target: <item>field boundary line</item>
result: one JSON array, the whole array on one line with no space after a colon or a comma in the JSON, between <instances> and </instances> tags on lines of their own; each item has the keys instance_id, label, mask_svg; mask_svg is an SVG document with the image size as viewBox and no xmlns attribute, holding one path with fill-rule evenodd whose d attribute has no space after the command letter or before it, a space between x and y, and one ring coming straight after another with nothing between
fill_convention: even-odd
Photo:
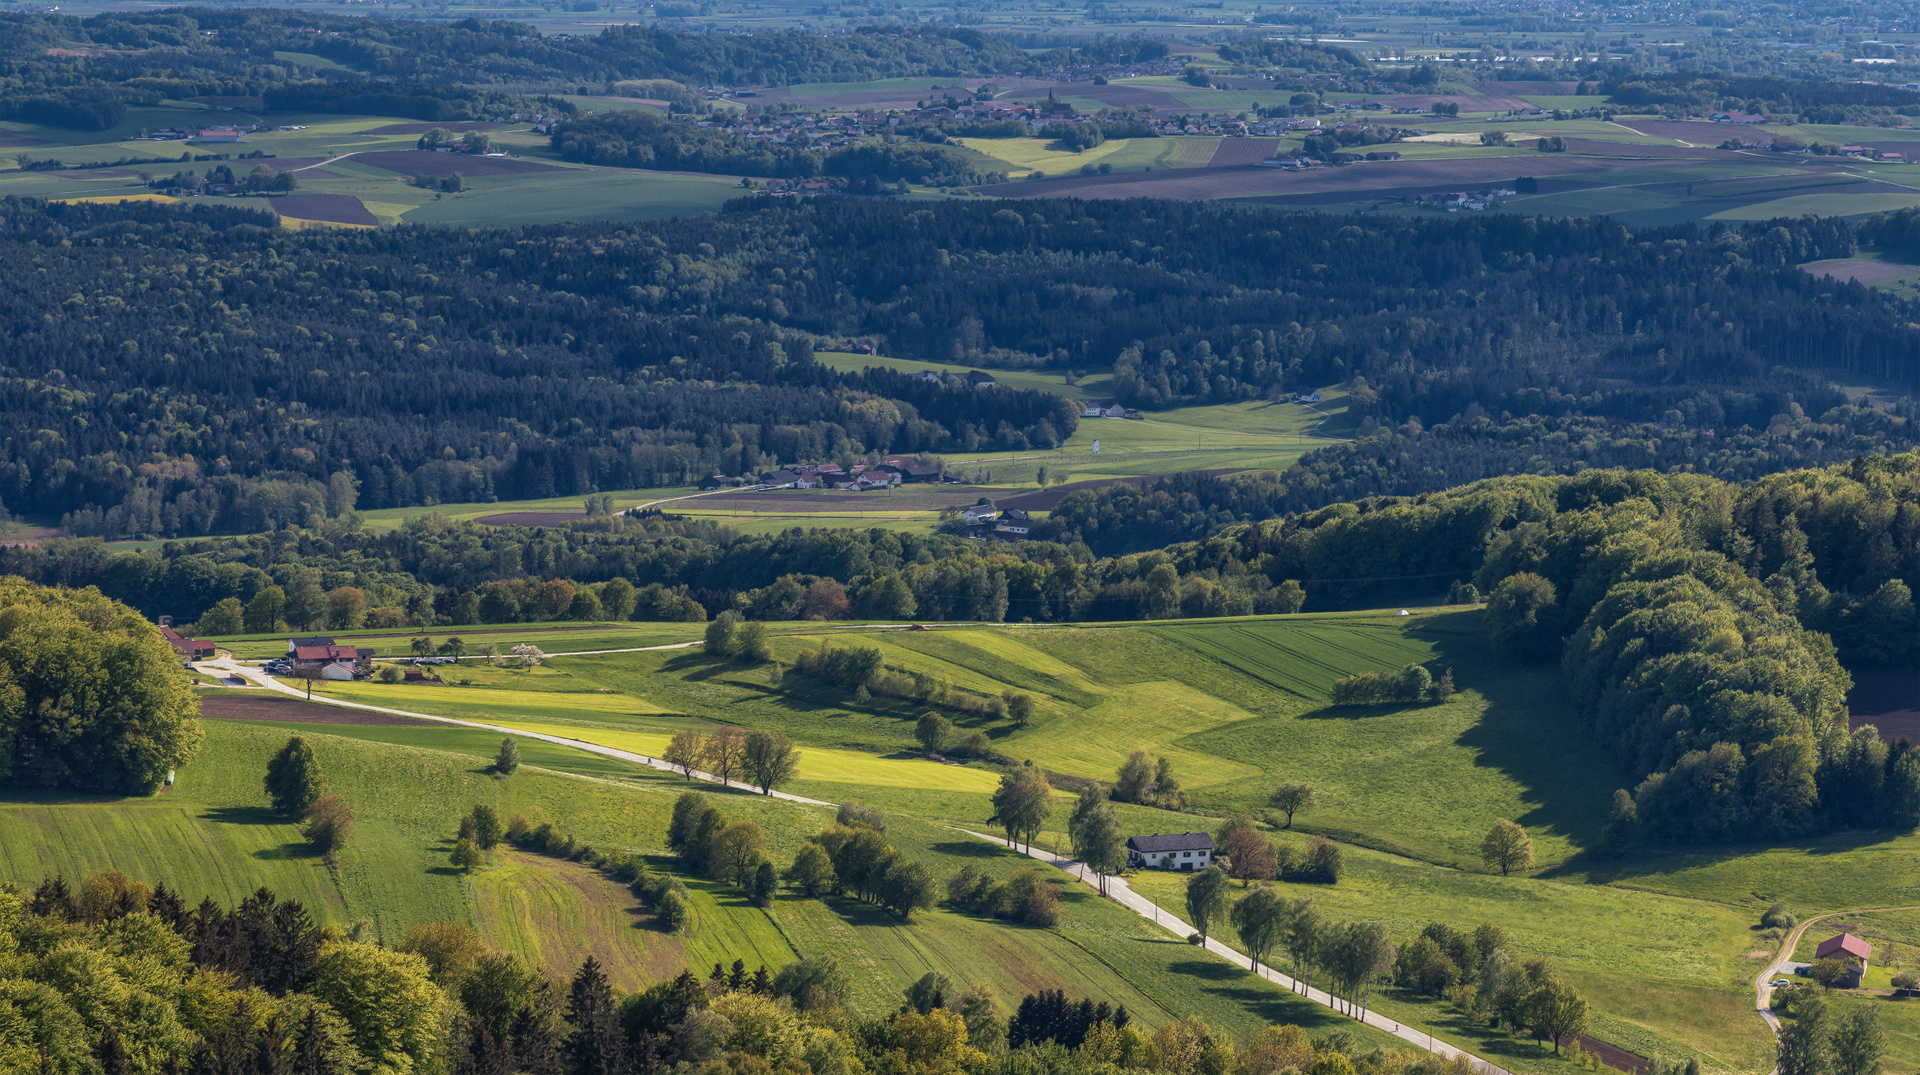
<instances>
[{"instance_id":1,"label":"field boundary line","mask_svg":"<svg viewBox=\"0 0 1920 1075\"><path fill-rule=\"evenodd\" d=\"M1505 1069L1456 1046L1369 1009L1352 1006L1348 1002L1281 973L1264 964L1255 969L1249 956L1209 936L1202 948L1239 967L1253 971L1262 978L1288 988L1292 992L1334 1012L1401 1039L1448 1060L1462 1055L1483 1075L1512 1075ZM1195 931L1188 923L1132 889L1123 878L1111 874L1105 878L1107 890L1104 895L1184 940ZM1099 885L1085 864L1059 856L1055 852L1028 847L1023 854L1053 866L1098 891ZM1006 847L1003 839L955 825L954 830Z\"/></svg>"}]
</instances>

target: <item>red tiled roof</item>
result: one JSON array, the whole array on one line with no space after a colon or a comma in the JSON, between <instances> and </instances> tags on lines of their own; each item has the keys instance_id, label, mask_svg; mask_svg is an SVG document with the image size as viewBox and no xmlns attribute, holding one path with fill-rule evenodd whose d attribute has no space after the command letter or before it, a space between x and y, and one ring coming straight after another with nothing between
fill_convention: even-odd
<instances>
[{"instance_id":1,"label":"red tiled roof","mask_svg":"<svg viewBox=\"0 0 1920 1075\"><path fill-rule=\"evenodd\" d=\"M1821 943L1816 950L1816 959L1825 959L1838 955L1850 956L1865 962L1870 958L1872 947L1869 943L1849 933L1843 933Z\"/></svg>"},{"instance_id":2,"label":"red tiled roof","mask_svg":"<svg viewBox=\"0 0 1920 1075\"><path fill-rule=\"evenodd\" d=\"M317 661L356 660L359 656L356 648L351 646L300 646L295 648L294 657L295 661Z\"/></svg>"}]
</instances>

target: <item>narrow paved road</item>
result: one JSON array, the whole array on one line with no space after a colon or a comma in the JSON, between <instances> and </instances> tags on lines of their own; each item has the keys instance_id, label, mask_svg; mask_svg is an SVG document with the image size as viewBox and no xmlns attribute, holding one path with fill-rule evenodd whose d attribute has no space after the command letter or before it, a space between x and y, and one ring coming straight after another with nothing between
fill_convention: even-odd
<instances>
[{"instance_id":1,"label":"narrow paved road","mask_svg":"<svg viewBox=\"0 0 1920 1075\"><path fill-rule=\"evenodd\" d=\"M661 759L569 738L477 722L319 696L310 700L316 703L495 732L508 736L539 740L630 763L679 774L679 768ZM247 666L228 656L214 660L198 662L199 666L244 679L256 686L297 698L306 699L304 691L288 685L256 668ZM776 790L770 797L792 802L820 806L832 806L836 804ZM723 783L718 776L696 770L691 775L696 779L713 783ZM679 648L687 643L651 648L660 649ZM747 784L730 786L752 790Z\"/></svg>"},{"instance_id":2,"label":"narrow paved road","mask_svg":"<svg viewBox=\"0 0 1920 1075\"><path fill-rule=\"evenodd\" d=\"M1477 1071L1490 1075L1509 1075L1506 1070L1416 1028L1411 1028L1371 1010L1363 1009L1263 965L1255 973L1319 1004L1447 1059L1464 1055ZM1192 926L1132 889L1122 878L1111 876L1106 879L1106 894L1118 903L1184 939L1195 932ZM1077 861L1063 858L1043 849L1027 849L1027 855L1061 869L1077 879L1099 889L1099 879L1088 867ZM1241 968L1254 969L1250 957L1209 936L1204 948ZM971 830L956 830L1006 847L1003 839Z\"/></svg>"}]
</instances>

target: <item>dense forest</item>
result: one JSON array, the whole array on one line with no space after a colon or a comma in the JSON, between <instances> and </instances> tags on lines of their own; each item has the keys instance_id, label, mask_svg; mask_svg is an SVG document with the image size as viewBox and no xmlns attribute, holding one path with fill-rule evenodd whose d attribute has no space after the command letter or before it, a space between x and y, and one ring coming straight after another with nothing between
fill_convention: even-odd
<instances>
[{"instance_id":1,"label":"dense forest","mask_svg":"<svg viewBox=\"0 0 1920 1075\"><path fill-rule=\"evenodd\" d=\"M0 281L8 344L0 371L0 498L11 510L66 519L78 534L172 536L271 529L363 507L552 496L667 484L867 453L1049 448L1075 429L1075 408L1049 393L925 384L882 370L840 375L810 360L815 345L862 338L893 354L939 362L1086 368L1113 361L1121 400L1146 408L1253 398L1351 378L1364 432L1455 423L1448 437L1422 438L1424 486L1391 476L1398 443L1365 440L1328 468L1331 494L1432 490L1538 454L1555 470L1580 464L1559 421L1594 418L1626 466L1680 462L1743 477L1783 438L1797 450L1764 468L1831 460L1838 451L1910 447L1905 421L1849 409L1829 377L1909 381L1918 373L1909 302L1792 268L1854 248L1845 223L1807 219L1701 231L1688 227L1636 232L1609 221L1367 219L1157 202L897 203L842 198L801 204L740 203L693 220L473 230L273 231L266 216L229 208L0 202L0 256L25 270ZM1667 427L1658 438L1631 432L1634 422ZM1483 416L1507 433L1476 433Z\"/></svg>"},{"instance_id":2,"label":"dense forest","mask_svg":"<svg viewBox=\"0 0 1920 1075\"><path fill-rule=\"evenodd\" d=\"M1920 92L1894 85L1859 81L1824 81L1773 76L1735 76L1696 71L1638 72L1621 70L1601 82L1599 89L1619 105L1675 105L1706 111L1720 110L1793 113L1846 108L1916 109L1920 115Z\"/></svg>"},{"instance_id":3,"label":"dense forest","mask_svg":"<svg viewBox=\"0 0 1920 1075\"><path fill-rule=\"evenodd\" d=\"M906 142L823 149L753 140L730 132L674 123L655 113L631 110L596 114L562 122L553 131L550 144L563 159L603 166L692 171L753 177L804 178L831 176L858 179L970 185L988 181L988 176L973 170L966 158L939 145Z\"/></svg>"}]
</instances>

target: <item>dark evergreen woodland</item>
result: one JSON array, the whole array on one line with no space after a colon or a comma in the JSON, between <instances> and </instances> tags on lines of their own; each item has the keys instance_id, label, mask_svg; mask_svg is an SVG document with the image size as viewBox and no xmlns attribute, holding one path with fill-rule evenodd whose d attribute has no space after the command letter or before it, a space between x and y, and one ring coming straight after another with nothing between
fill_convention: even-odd
<instances>
[{"instance_id":1,"label":"dark evergreen woodland","mask_svg":"<svg viewBox=\"0 0 1920 1075\"><path fill-rule=\"evenodd\" d=\"M1046 393L926 386L894 373L836 374L809 360L813 345L857 335L926 361L1090 367L1114 360L1122 399L1146 407L1241 399L1357 377L1355 407L1374 424L1406 428L1483 414L1663 423L1728 438L1845 405L1826 377L1912 379L1918 350L1905 301L1799 273L1794 263L1852 249L1845 224L1808 219L1702 233L1686 227L1638 234L1609 221L1371 219L1364 227L1323 216L1155 202L904 205L862 198L789 205L747 203L699 220L461 231L420 229L285 234L240 209L0 203L0 256L23 269L0 280L0 313L9 327L0 379L0 497L12 510L69 519L77 533L168 536L268 529L366 507L581 494L863 453L1045 448L1073 432L1074 408ZM1501 453L1457 435L1432 449L1488 459ZM1688 450L1719 471L1702 434Z\"/></svg>"}]
</instances>

